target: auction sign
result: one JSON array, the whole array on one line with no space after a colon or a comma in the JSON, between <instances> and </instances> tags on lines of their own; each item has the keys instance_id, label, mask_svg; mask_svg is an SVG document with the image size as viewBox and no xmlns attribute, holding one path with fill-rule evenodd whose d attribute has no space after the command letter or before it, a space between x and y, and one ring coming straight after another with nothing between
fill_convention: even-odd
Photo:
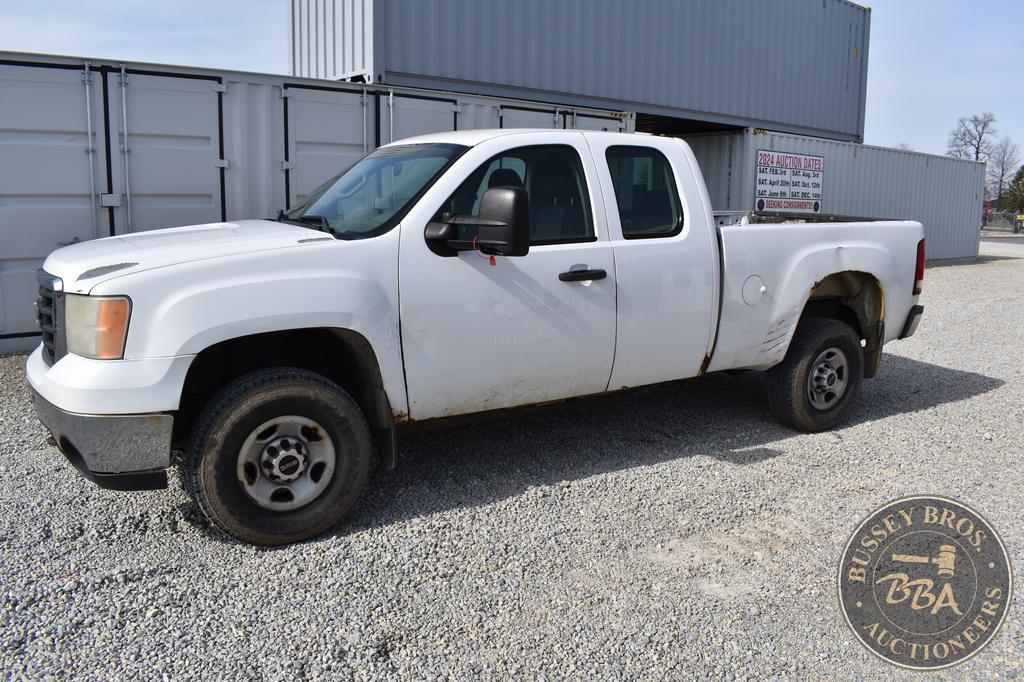
<instances>
[{"instance_id":1,"label":"auction sign","mask_svg":"<svg viewBox=\"0 0 1024 682\"><path fill-rule=\"evenodd\" d=\"M755 195L755 207L758 212L799 213L815 214L821 212L822 193L824 170L824 157L769 150L758 150L756 162Z\"/></svg>"}]
</instances>

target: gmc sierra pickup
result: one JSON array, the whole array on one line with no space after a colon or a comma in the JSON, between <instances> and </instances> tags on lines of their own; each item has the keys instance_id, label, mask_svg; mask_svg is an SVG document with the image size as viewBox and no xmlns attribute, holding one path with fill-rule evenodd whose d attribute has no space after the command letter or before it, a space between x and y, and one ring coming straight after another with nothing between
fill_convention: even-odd
<instances>
[{"instance_id":1,"label":"gmc sierra pickup","mask_svg":"<svg viewBox=\"0 0 1024 682\"><path fill-rule=\"evenodd\" d=\"M483 130L428 135L384 145L271 220L250 220L149 231L76 244L51 253L39 274L38 314L44 339L26 363L36 409L60 450L83 474L103 487L132 490L165 487L173 453L180 451L184 482L203 511L221 530L252 543L279 544L310 538L335 525L356 503L375 464L393 468L397 459L396 426L411 420L428 420L583 396L734 369L767 370L771 408L785 424L807 433L834 427L854 409L863 378L875 375L884 343L913 334L923 311L917 303L925 267L921 224L913 222L795 223L721 226L716 223L696 160L684 141L662 137L579 131Z\"/></svg>"}]
</instances>

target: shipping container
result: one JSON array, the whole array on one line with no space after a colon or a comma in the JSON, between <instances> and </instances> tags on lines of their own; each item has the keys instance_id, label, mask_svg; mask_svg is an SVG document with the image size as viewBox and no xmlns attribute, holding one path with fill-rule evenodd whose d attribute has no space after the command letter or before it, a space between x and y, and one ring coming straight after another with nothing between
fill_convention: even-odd
<instances>
[{"instance_id":1,"label":"shipping container","mask_svg":"<svg viewBox=\"0 0 1024 682\"><path fill-rule=\"evenodd\" d=\"M270 217L302 200L307 193L381 144L422 133L481 128L570 128L633 131L633 116L624 112L560 106L521 100L206 69L0 52L0 351L31 347L37 334L33 304L37 295L34 274L47 254L62 245L90 239L166 227L254 217Z\"/></svg>"},{"instance_id":2,"label":"shipping container","mask_svg":"<svg viewBox=\"0 0 1024 682\"><path fill-rule=\"evenodd\" d=\"M747 126L852 141L863 140L870 10L845 0L522 0L290 0L290 59L292 73L302 76L421 87L635 111L639 130L678 134Z\"/></svg>"},{"instance_id":3,"label":"shipping container","mask_svg":"<svg viewBox=\"0 0 1024 682\"><path fill-rule=\"evenodd\" d=\"M896 149L747 129L738 133L698 135L686 137L699 162L714 210L784 215L818 220L824 216L870 219L904 219L920 221L924 224L928 260L971 258L978 255L985 174L984 163Z\"/></svg>"}]
</instances>

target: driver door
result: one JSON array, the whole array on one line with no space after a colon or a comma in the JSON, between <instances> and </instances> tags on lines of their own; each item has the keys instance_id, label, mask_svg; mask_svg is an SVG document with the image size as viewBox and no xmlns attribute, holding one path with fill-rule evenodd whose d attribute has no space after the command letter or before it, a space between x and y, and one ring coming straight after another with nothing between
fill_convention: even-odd
<instances>
[{"instance_id":1,"label":"driver door","mask_svg":"<svg viewBox=\"0 0 1024 682\"><path fill-rule=\"evenodd\" d=\"M399 265L401 332L411 419L420 420L537 403L606 391L611 373L615 339L615 270L594 161L581 135L566 143L566 134L527 133L495 138L471 148L403 221ZM526 188L530 203L530 250L526 256L489 259L473 249L443 256L428 249L423 230L443 212L478 215L481 198L488 187L518 185ZM568 282L561 274L583 269L593 271L594 278ZM459 238L471 241L477 227L461 225Z\"/></svg>"}]
</instances>

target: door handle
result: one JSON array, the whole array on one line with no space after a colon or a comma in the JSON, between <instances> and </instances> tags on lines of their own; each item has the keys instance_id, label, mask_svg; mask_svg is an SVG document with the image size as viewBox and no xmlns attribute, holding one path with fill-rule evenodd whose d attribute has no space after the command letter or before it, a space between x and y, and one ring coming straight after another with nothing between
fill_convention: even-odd
<instances>
[{"instance_id":1,"label":"door handle","mask_svg":"<svg viewBox=\"0 0 1024 682\"><path fill-rule=\"evenodd\" d=\"M568 282L594 280L604 279L607 275L606 271L602 269L580 269L578 270L570 270L559 274L559 281Z\"/></svg>"}]
</instances>

